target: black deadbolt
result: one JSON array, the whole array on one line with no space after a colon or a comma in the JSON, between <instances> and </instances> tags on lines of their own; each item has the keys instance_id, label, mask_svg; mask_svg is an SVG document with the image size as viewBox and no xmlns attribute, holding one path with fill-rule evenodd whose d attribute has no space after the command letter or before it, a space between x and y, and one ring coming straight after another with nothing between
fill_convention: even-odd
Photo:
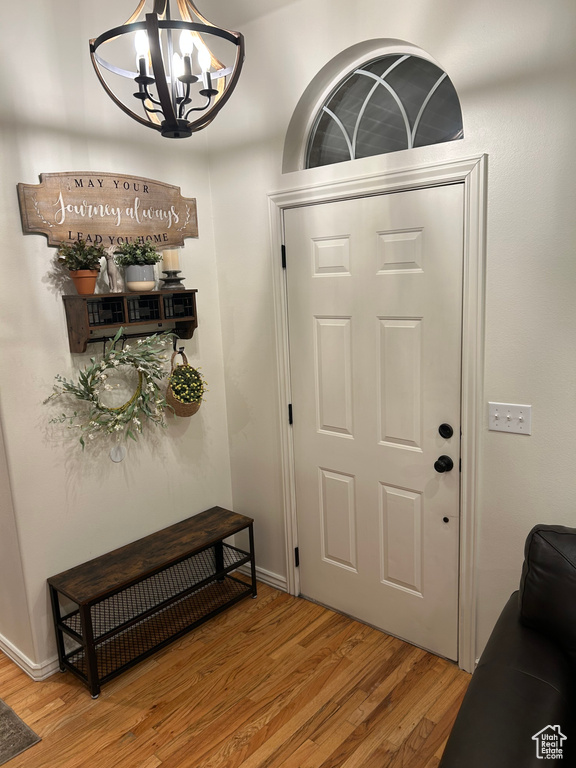
<instances>
[{"instance_id":1,"label":"black deadbolt","mask_svg":"<svg viewBox=\"0 0 576 768\"><path fill-rule=\"evenodd\" d=\"M451 471L454 465L452 458L446 455L441 455L434 464L434 468L438 473L442 473Z\"/></svg>"},{"instance_id":2,"label":"black deadbolt","mask_svg":"<svg viewBox=\"0 0 576 768\"><path fill-rule=\"evenodd\" d=\"M438 431L441 437L445 439L450 439L453 435L454 431L451 425L446 423L444 423L439 426Z\"/></svg>"}]
</instances>

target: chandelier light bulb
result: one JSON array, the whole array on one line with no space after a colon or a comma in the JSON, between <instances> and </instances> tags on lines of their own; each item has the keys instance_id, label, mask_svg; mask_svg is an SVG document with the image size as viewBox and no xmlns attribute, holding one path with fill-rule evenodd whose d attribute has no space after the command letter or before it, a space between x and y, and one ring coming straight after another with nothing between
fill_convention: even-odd
<instances>
[{"instance_id":1,"label":"chandelier light bulb","mask_svg":"<svg viewBox=\"0 0 576 768\"><path fill-rule=\"evenodd\" d=\"M206 72L210 69L212 57L208 49L204 45L198 48L198 61L202 72Z\"/></svg>"},{"instance_id":2,"label":"chandelier light bulb","mask_svg":"<svg viewBox=\"0 0 576 768\"><path fill-rule=\"evenodd\" d=\"M147 57L149 52L149 45L147 33L143 29L136 32L134 40L134 44L137 56L136 58Z\"/></svg>"},{"instance_id":3,"label":"chandelier light bulb","mask_svg":"<svg viewBox=\"0 0 576 768\"><path fill-rule=\"evenodd\" d=\"M180 45L180 50L183 56L191 57L194 49L194 38L192 34L189 30L183 30L180 35L179 43Z\"/></svg>"},{"instance_id":4,"label":"chandelier light bulb","mask_svg":"<svg viewBox=\"0 0 576 768\"><path fill-rule=\"evenodd\" d=\"M173 55L172 64L173 74L174 78L181 78L184 74L184 63L182 57L175 51Z\"/></svg>"}]
</instances>

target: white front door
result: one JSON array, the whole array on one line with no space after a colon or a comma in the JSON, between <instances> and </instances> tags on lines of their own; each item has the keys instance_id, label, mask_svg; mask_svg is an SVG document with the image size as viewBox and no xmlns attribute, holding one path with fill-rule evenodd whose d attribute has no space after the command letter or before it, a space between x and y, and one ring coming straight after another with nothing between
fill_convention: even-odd
<instances>
[{"instance_id":1,"label":"white front door","mask_svg":"<svg viewBox=\"0 0 576 768\"><path fill-rule=\"evenodd\" d=\"M458 605L460 412L464 185L455 184L288 209L284 211L297 512L301 594L446 657L457 659ZM442 424L452 427L453 437L443 437L438 431Z\"/></svg>"}]
</instances>

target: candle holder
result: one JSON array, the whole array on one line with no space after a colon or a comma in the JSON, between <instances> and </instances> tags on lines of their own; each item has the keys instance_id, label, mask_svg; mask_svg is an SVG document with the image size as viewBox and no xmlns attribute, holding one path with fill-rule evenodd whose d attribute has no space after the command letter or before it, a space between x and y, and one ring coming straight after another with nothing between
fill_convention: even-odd
<instances>
[{"instance_id":1,"label":"candle holder","mask_svg":"<svg viewBox=\"0 0 576 768\"><path fill-rule=\"evenodd\" d=\"M183 277L178 277L180 270L163 270L163 274L167 276L159 279L164 283L161 290L169 290L174 291L185 290L185 287L182 283Z\"/></svg>"}]
</instances>

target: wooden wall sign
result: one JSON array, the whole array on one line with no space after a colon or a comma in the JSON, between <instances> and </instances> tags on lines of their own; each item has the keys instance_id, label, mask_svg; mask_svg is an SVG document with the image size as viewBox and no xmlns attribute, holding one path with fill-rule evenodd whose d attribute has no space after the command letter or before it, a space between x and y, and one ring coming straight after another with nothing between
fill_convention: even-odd
<instances>
[{"instance_id":1,"label":"wooden wall sign","mask_svg":"<svg viewBox=\"0 0 576 768\"><path fill-rule=\"evenodd\" d=\"M64 172L66 173L40 174L40 185L17 184L23 232L47 235L49 246L82 239L91 244L99 244L109 247L140 239L154 243L159 249L183 245L185 238L198 236L196 200L182 197L179 187L140 177L108 173L86 172Z\"/></svg>"}]
</instances>

